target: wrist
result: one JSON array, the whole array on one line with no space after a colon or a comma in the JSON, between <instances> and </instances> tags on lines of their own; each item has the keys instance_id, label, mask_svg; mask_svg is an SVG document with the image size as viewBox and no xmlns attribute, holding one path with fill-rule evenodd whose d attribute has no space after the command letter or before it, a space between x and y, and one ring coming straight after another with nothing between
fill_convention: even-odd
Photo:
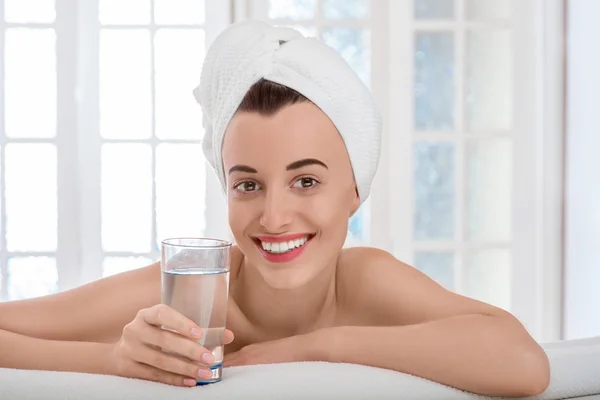
<instances>
[{"instance_id":1,"label":"wrist","mask_svg":"<svg viewBox=\"0 0 600 400\"><path fill-rule=\"evenodd\" d=\"M117 371L115 367L115 357L116 347L120 343L93 343L96 355L95 360L96 362L92 369L96 370L93 372L105 375L118 375Z\"/></svg>"}]
</instances>

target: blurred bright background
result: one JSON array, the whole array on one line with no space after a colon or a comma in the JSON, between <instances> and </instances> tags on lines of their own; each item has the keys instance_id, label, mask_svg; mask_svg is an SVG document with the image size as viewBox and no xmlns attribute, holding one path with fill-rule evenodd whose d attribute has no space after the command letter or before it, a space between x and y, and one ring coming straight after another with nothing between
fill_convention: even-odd
<instances>
[{"instance_id":1,"label":"blurred bright background","mask_svg":"<svg viewBox=\"0 0 600 400\"><path fill-rule=\"evenodd\" d=\"M600 14L600 2L589 0L0 0L0 300L15 300L48 294L158 261L160 240L170 236L198 235L230 238L222 192L203 159L201 111L192 96L207 45L230 23L250 18L270 20L319 38L339 51L373 92L384 116L384 149L372 196L351 220L347 246L370 245L386 249L451 290L497 305L516 314L539 341L600 335L600 318L593 314L600 301L600 188L592 172L600 172L598 105L600 58L596 50L600 29L591 16Z\"/></svg>"}]
</instances>

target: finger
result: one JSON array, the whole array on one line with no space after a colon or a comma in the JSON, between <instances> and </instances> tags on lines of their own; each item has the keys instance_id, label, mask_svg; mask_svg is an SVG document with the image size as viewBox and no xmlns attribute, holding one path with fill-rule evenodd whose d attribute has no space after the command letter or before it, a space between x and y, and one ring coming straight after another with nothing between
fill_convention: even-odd
<instances>
[{"instance_id":1,"label":"finger","mask_svg":"<svg viewBox=\"0 0 600 400\"><path fill-rule=\"evenodd\" d=\"M177 332L182 335L194 340L196 340L202 337L202 330L193 321L166 305L162 304L158 304L150 308L141 311L141 316L146 323L156 326L164 326Z\"/></svg>"},{"instance_id":2,"label":"finger","mask_svg":"<svg viewBox=\"0 0 600 400\"><path fill-rule=\"evenodd\" d=\"M176 374L159 369L143 363L137 363L136 371L139 378L151 381L172 385L190 387L196 385L196 380L189 377Z\"/></svg>"},{"instance_id":3,"label":"finger","mask_svg":"<svg viewBox=\"0 0 600 400\"><path fill-rule=\"evenodd\" d=\"M232 366L233 357L230 355L225 355L223 359L223 367L228 367Z\"/></svg>"},{"instance_id":4,"label":"finger","mask_svg":"<svg viewBox=\"0 0 600 400\"><path fill-rule=\"evenodd\" d=\"M234 339L234 335L232 331L228 329L225 330L224 340L224 344L230 344Z\"/></svg>"},{"instance_id":5,"label":"finger","mask_svg":"<svg viewBox=\"0 0 600 400\"><path fill-rule=\"evenodd\" d=\"M229 353L224 356L223 361L223 367L228 367L237 365L237 361L239 360L239 352L232 352L234 353Z\"/></svg>"},{"instance_id":6,"label":"finger","mask_svg":"<svg viewBox=\"0 0 600 400\"><path fill-rule=\"evenodd\" d=\"M156 346L161 349L168 352L175 353L196 362L201 362L205 364L212 364L214 361L214 357L211 352L196 342L171 331L165 330L151 326L146 326L141 329L140 340L144 343L151 346Z\"/></svg>"},{"instance_id":7,"label":"finger","mask_svg":"<svg viewBox=\"0 0 600 400\"><path fill-rule=\"evenodd\" d=\"M144 345L140 345L136 352L136 360L140 363L156 368L160 370L178 375L195 379L208 379L212 377L212 372L209 368L194 363L177 356L160 351Z\"/></svg>"}]
</instances>

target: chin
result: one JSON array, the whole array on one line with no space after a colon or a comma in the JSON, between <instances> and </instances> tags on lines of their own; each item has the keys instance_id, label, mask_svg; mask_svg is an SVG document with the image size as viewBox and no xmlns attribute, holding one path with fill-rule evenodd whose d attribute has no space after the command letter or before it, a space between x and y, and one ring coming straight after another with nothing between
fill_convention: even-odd
<instances>
[{"instance_id":1,"label":"chin","mask_svg":"<svg viewBox=\"0 0 600 400\"><path fill-rule=\"evenodd\" d=\"M259 266L259 272L267 284L274 289L283 290L291 290L303 287L310 283L315 278L316 274L310 274L305 271L295 271L291 269L279 269L268 266Z\"/></svg>"}]
</instances>

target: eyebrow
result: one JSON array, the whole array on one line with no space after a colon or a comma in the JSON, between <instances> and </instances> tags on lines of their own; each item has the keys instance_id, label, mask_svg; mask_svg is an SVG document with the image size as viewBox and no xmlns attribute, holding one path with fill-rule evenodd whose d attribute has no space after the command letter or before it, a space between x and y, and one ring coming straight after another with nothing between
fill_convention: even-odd
<instances>
[{"instance_id":1,"label":"eyebrow","mask_svg":"<svg viewBox=\"0 0 600 400\"><path fill-rule=\"evenodd\" d=\"M325 168L326 169L328 169L327 165L323 162L317 159L312 158L308 158L306 159L302 159L294 162L290 164L286 167L286 170L293 170L301 168L305 166L312 165L319 165Z\"/></svg>"},{"instance_id":2,"label":"eyebrow","mask_svg":"<svg viewBox=\"0 0 600 400\"><path fill-rule=\"evenodd\" d=\"M318 165L328 169L327 165L323 162L317 159L311 158L303 159L291 163L287 165L286 170L290 171L291 170L295 170L306 166L313 165ZM246 165L235 165L229 169L229 174L230 174L236 171L250 173L255 173L259 172L256 169Z\"/></svg>"}]
</instances>

